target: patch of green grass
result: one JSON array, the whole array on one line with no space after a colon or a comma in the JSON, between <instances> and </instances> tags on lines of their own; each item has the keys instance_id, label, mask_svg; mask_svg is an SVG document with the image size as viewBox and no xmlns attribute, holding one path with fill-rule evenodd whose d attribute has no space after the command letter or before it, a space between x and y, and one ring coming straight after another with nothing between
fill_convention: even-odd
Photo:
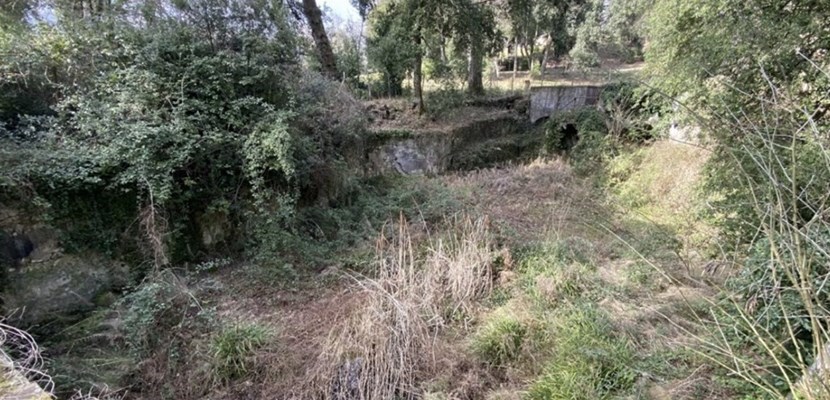
<instances>
[{"instance_id":1,"label":"patch of green grass","mask_svg":"<svg viewBox=\"0 0 830 400\"><path fill-rule=\"evenodd\" d=\"M522 347L528 334L528 327L518 318L503 307L497 311L480 327L478 332L474 335L472 343L472 350L478 357L491 366L500 367L518 359L521 353Z\"/></svg>"},{"instance_id":2,"label":"patch of green grass","mask_svg":"<svg viewBox=\"0 0 830 400\"><path fill-rule=\"evenodd\" d=\"M550 241L538 246L526 249L519 255L522 261L521 265L521 269L528 271L544 271L558 265L577 263L590 266L594 264L592 254L594 250L593 244L588 240L578 237L571 237L564 239Z\"/></svg>"},{"instance_id":3,"label":"patch of green grass","mask_svg":"<svg viewBox=\"0 0 830 400\"><path fill-rule=\"evenodd\" d=\"M575 299L591 294L598 286L598 280L594 268L582 264L575 263L558 266L544 271L536 275L528 290L531 297L541 304L551 303L562 300Z\"/></svg>"},{"instance_id":4,"label":"patch of green grass","mask_svg":"<svg viewBox=\"0 0 830 400\"><path fill-rule=\"evenodd\" d=\"M541 376L532 384L526 396L528 400L577 399L591 400L608 398L613 394L630 389L636 378L636 373L631 367L634 357L632 349L628 342L613 335L613 327L607 315L600 309L591 305L576 305L569 308L560 310L549 320L553 343L552 356L548 361Z\"/></svg>"},{"instance_id":5,"label":"patch of green grass","mask_svg":"<svg viewBox=\"0 0 830 400\"><path fill-rule=\"evenodd\" d=\"M596 268L592 257L593 245L585 239L577 238L554 241L528 251L522 255L519 269L521 285L530 296L542 305L546 305L557 300L578 298L594 289L597 285Z\"/></svg>"},{"instance_id":6,"label":"patch of green grass","mask_svg":"<svg viewBox=\"0 0 830 400\"><path fill-rule=\"evenodd\" d=\"M647 289L653 291L662 289L667 283L664 275L655 270L655 267L644 261L638 261L628 264L625 268L624 273L626 285L629 289Z\"/></svg>"},{"instance_id":7,"label":"patch of green grass","mask_svg":"<svg viewBox=\"0 0 830 400\"><path fill-rule=\"evenodd\" d=\"M225 328L214 336L209 344L209 353L211 357L212 375L217 381L228 382L245 376L252 372L256 365L255 360L257 352L269 342L271 336L269 330L261 325L253 324L241 324Z\"/></svg>"}]
</instances>

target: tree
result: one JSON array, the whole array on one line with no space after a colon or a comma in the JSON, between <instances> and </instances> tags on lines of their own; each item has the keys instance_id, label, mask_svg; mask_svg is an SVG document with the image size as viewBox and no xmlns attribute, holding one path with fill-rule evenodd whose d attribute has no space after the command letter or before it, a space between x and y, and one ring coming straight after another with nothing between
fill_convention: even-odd
<instances>
[{"instance_id":1,"label":"tree","mask_svg":"<svg viewBox=\"0 0 830 400\"><path fill-rule=\"evenodd\" d=\"M605 32L602 25L602 18L604 7L603 0L590 0L586 5L583 19L576 32L576 38L574 45L569 54L574 63L581 67L595 67L599 65L599 54L600 46L606 43Z\"/></svg>"},{"instance_id":2,"label":"tree","mask_svg":"<svg viewBox=\"0 0 830 400\"><path fill-rule=\"evenodd\" d=\"M414 63L416 49L411 39L414 20L406 10L408 6L404 1L389 0L379 3L372 11L368 17L367 55L369 63L381 73L386 93L390 97L402 94L402 84L405 74L410 71Z\"/></svg>"},{"instance_id":3,"label":"tree","mask_svg":"<svg viewBox=\"0 0 830 400\"><path fill-rule=\"evenodd\" d=\"M315 0L302 0L302 4L303 12L311 30L323 71L325 74L334 79L339 79L337 64L322 18L322 14Z\"/></svg>"},{"instance_id":4,"label":"tree","mask_svg":"<svg viewBox=\"0 0 830 400\"><path fill-rule=\"evenodd\" d=\"M454 70L465 76L470 93L479 94L483 92L482 70L484 57L494 51L500 39L493 10L483 3L476 3L470 0L441 1L435 0L389 0L378 3L369 16L370 32L368 43L369 62L383 71L388 83L399 83L403 72L411 70L413 78L413 92L419 112L423 113L426 108L423 98L424 60L434 61L439 68L430 70L440 76L446 76ZM455 68L448 67L450 48L454 54L453 62L464 59L462 66ZM411 67L401 67L400 62L409 62ZM390 95L397 90L389 90Z\"/></svg>"},{"instance_id":5,"label":"tree","mask_svg":"<svg viewBox=\"0 0 830 400\"><path fill-rule=\"evenodd\" d=\"M368 15L375 6L376 2L373 0L351 0L351 3L355 9L357 9L359 14L364 21L368 19Z\"/></svg>"},{"instance_id":6,"label":"tree","mask_svg":"<svg viewBox=\"0 0 830 400\"><path fill-rule=\"evenodd\" d=\"M360 75L362 68L362 63L359 44L360 42L360 34L351 29L339 29L332 32L332 46L335 54L339 72L346 82L354 87L358 85Z\"/></svg>"},{"instance_id":7,"label":"tree","mask_svg":"<svg viewBox=\"0 0 830 400\"><path fill-rule=\"evenodd\" d=\"M0 9L0 30L4 29L3 27L19 24L26 14L32 7L32 0L9 0L9 2Z\"/></svg>"},{"instance_id":8,"label":"tree","mask_svg":"<svg viewBox=\"0 0 830 400\"><path fill-rule=\"evenodd\" d=\"M423 78L422 74L423 60L423 51L422 47L423 37L423 30L428 18L427 9L425 6L426 0L411 0L410 6L412 10L415 19L412 34L412 41L414 46L413 87L413 94L416 99L417 104L416 106L419 114L423 114L426 110L423 95Z\"/></svg>"},{"instance_id":9,"label":"tree","mask_svg":"<svg viewBox=\"0 0 830 400\"><path fill-rule=\"evenodd\" d=\"M484 91L482 75L483 75L483 59L494 52L501 42L501 34L496 25L495 12L483 3L475 3L468 0L456 3L452 10L450 25L453 30L452 34L456 52L463 53L467 61L467 84L468 92L473 95L481 95Z\"/></svg>"}]
</instances>

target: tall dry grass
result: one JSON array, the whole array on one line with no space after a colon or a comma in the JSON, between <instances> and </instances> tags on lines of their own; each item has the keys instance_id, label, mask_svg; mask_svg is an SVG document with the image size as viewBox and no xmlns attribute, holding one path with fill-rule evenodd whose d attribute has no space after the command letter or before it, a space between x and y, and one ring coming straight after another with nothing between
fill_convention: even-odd
<instances>
[{"instance_id":1,"label":"tall dry grass","mask_svg":"<svg viewBox=\"0 0 830 400\"><path fill-rule=\"evenodd\" d=\"M312 372L308 392L316 398L337 400L350 399L410 399L419 397L418 379L435 373L437 355L433 352L440 333L454 318L472 311L477 300L489 294L493 279L491 265L494 255L486 219L459 218L454 224L453 235L447 238L429 240L425 253L420 251L405 220L401 217L393 238L383 237L377 243L377 274L372 278L353 276L356 287L363 295L363 305L342 326L334 326Z\"/></svg>"},{"instance_id":2,"label":"tall dry grass","mask_svg":"<svg viewBox=\"0 0 830 400\"><path fill-rule=\"evenodd\" d=\"M0 398L7 399L23 398L36 400L53 398L52 394L54 387L54 383L49 375L44 372L44 366L40 348L32 336L25 331L0 322Z\"/></svg>"}]
</instances>

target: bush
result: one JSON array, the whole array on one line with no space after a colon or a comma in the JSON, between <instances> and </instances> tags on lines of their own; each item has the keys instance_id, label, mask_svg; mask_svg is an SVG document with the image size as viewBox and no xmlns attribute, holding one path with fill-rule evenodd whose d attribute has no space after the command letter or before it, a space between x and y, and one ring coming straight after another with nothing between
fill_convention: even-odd
<instances>
[{"instance_id":1,"label":"bush","mask_svg":"<svg viewBox=\"0 0 830 400\"><path fill-rule=\"evenodd\" d=\"M425 101L428 115L434 118L446 118L452 116L456 110L463 106L466 96L464 92L453 88L444 88L427 93Z\"/></svg>"},{"instance_id":2,"label":"bush","mask_svg":"<svg viewBox=\"0 0 830 400\"><path fill-rule=\"evenodd\" d=\"M153 398L202 399L213 387L205 382L209 379L207 368L200 367L207 364L206 355L199 351L199 345L207 339L216 327L215 320L215 311L198 300L198 293L190 289L183 279L168 270L150 276L132 292L123 297L115 306L121 313L124 322L119 325L127 349L117 348L130 356L131 361L126 363L135 369L128 375L119 378L142 388L142 394ZM84 355L91 354L104 355L111 369L120 361L111 353L112 347L91 347ZM107 376L111 371L98 372L97 376ZM95 364L95 368L100 368L100 364Z\"/></svg>"},{"instance_id":3,"label":"bush","mask_svg":"<svg viewBox=\"0 0 830 400\"><path fill-rule=\"evenodd\" d=\"M257 351L264 347L270 339L270 333L265 327L255 324L239 324L224 328L210 340L209 351L211 357L212 375L218 382L227 382L244 377L255 371Z\"/></svg>"},{"instance_id":4,"label":"bush","mask_svg":"<svg viewBox=\"0 0 830 400\"><path fill-rule=\"evenodd\" d=\"M49 218L62 230L68 251L95 250L135 262L152 254L155 264L188 262L215 256L217 251L239 254L245 247L245 235L257 233L247 229L244 222L265 220L292 231L295 206L325 202L351 189L350 168L342 162L344 153L357 147L364 122L362 106L336 84L298 66L296 32L282 6L269 2L238 0L226 8L177 5L177 18L150 7L141 15L149 20L137 23L115 6L112 15L76 24L69 17L60 19L61 29L36 29L16 39L33 45L15 47L15 57L27 58L44 43L54 43L55 57L66 67L48 69L72 71L79 76L49 76L59 80L48 116L21 118L12 126L2 128L0 171L3 192L25 188L49 206ZM221 243L204 244L200 224L206 207L227 216ZM153 217L154 224L135 224L136 210ZM211 20L216 29L209 31L195 20ZM0 84L8 68L16 67L2 62ZM235 23L242 12L250 26ZM27 81L24 71L13 75Z\"/></svg>"},{"instance_id":5,"label":"bush","mask_svg":"<svg viewBox=\"0 0 830 400\"><path fill-rule=\"evenodd\" d=\"M558 153L567 152L575 170L581 173L595 172L601 170L609 158L613 157L614 149L614 143L608 138L605 117L598 110L591 108L584 108L577 110L560 113L548 120L545 126L545 150L549 153Z\"/></svg>"},{"instance_id":6,"label":"bush","mask_svg":"<svg viewBox=\"0 0 830 400\"><path fill-rule=\"evenodd\" d=\"M183 328L183 322L181 316L190 312L190 307L199 307L195 299L186 287L172 273L167 272L140 285L136 290L122 298L119 305L124 309L123 318L126 329L126 343L129 350L134 359L139 360L149 357L150 354L171 344L170 339L178 330ZM188 321L198 323L197 321Z\"/></svg>"}]
</instances>

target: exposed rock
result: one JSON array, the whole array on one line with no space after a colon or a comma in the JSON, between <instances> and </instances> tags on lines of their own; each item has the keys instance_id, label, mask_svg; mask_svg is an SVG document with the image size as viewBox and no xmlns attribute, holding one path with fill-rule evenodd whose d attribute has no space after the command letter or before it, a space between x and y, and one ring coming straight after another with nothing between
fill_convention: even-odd
<instances>
[{"instance_id":1,"label":"exposed rock","mask_svg":"<svg viewBox=\"0 0 830 400\"><path fill-rule=\"evenodd\" d=\"M211 210L201 214L198 219L198 223L201 234L202 244L205 248L211 250L228 239L229 233L232 228L230 220L227 212Z\"/></svg>"},{"instance_id":2,"label":"exposed rock","mask_svg":"<svg viewBox=\"0 0 830 400\"><path fill-rule=\"evenodd\" d=\"M368 156L375 171L381 173L396 173L404 175L419 175L439 173L446 170L451 143L449 136L433 135L423 135L418 137L406 139L393 139L381 145Z\"/></svg>"},{"instance_id":3,"label":"exposed rock","mask_svg":"<svg viewBox=\"0 0 830 400\"><path fill-rule=\"evenodd\" d=\"M30 265L23 269L10 273L8 277L9 284L4 296L6 310L18 310L15 314L16 324L22 326L30 326L40 329L47 325L58 324L78 319L81 314L96 308L96 302L103 301L102 295L125 286L129 275L128 269L125 265L92 256L62 256L54 260Z\"/></svg>"}]
</instances>

